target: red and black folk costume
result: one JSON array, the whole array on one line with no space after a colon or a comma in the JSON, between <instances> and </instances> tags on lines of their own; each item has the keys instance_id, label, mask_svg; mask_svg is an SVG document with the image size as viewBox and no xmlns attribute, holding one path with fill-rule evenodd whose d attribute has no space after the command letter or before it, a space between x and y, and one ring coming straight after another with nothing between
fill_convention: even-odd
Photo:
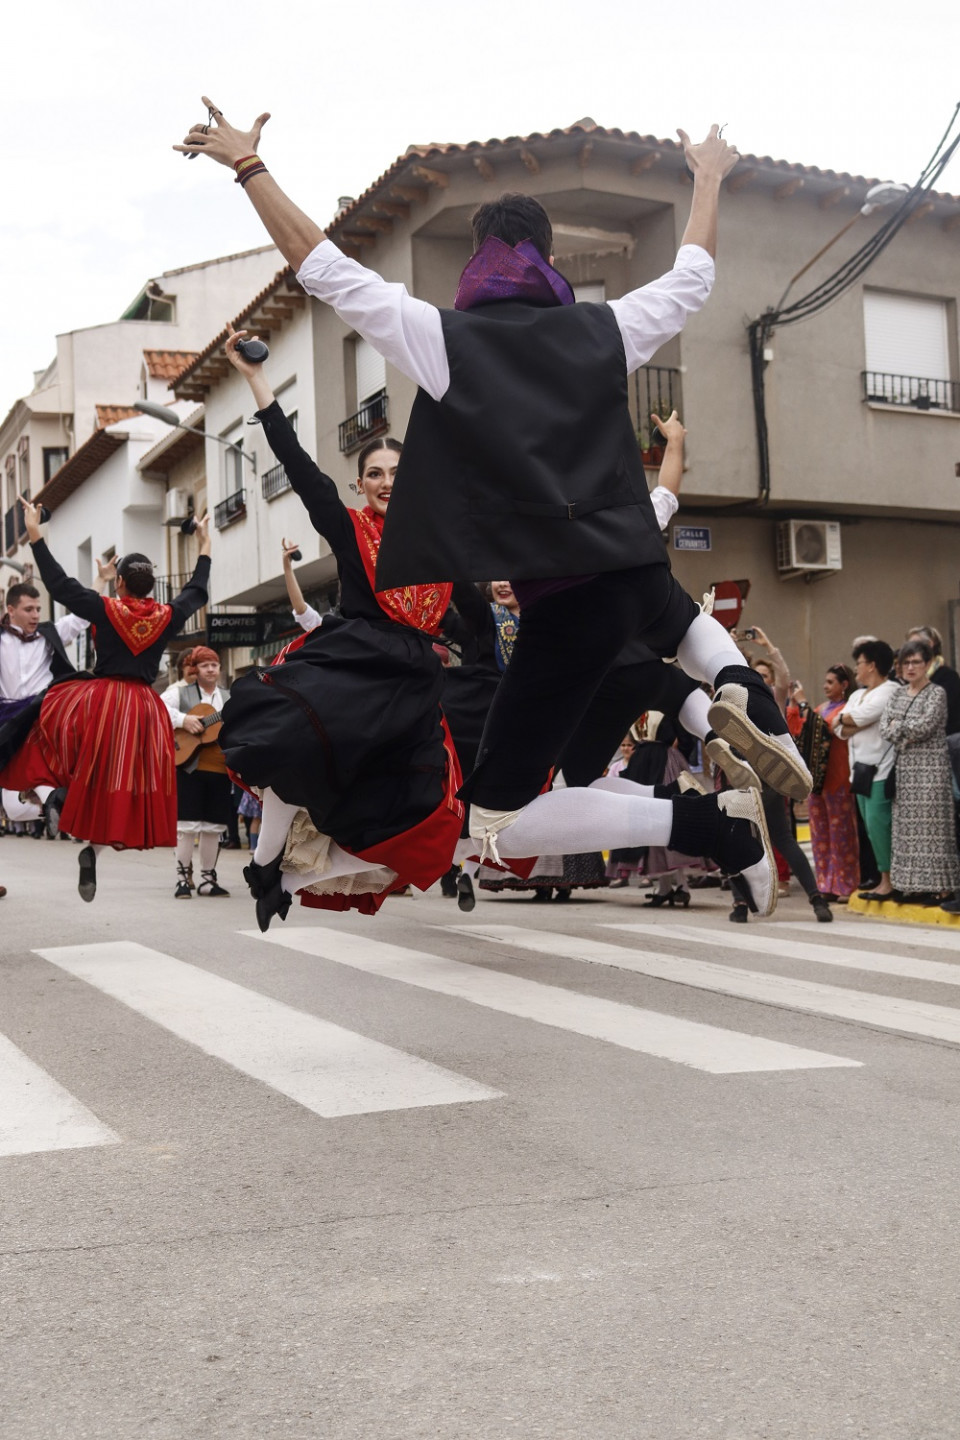
<instances>
[{"instance_id":1,"label":"red and black folk costume","mask_svg":"<svg viewBox=\"0 0 960 1440\"><path fill-rule=\"evenodd\" d=\"M368 506L358 512L345 506L334 483L305 452L277 402L257 414L272 449L306 507L312 525L328 542L337 562L341 591L340 615L325 616L323 625L289 644L273 666L252 671L233 686L220 739L229 766L247 786L272 790L284 803L306 809L314 829L350 855L396 873L397 879L385 889L363 893L305 892L302 902L319 908L376 910L387 894L411 884L425 890L449 868L465 811L455 795L461 779L458 762L440 707L442 669L431 640L438 635L453 592L450 584L423 584L374 593L373 582L383 522Z\"/></svg>"},{"instance_id":2,"label":"red and black folk costume","mask_svg":"<svg viewBox=\"0 0 960 1440\"><path fill-rule=\"evenodd\" d=\"M66 788L60 828L78 838L118 849L144 849L176 845L176 790L173 741L168 713L152 688L164 650L194 612L206 603L210 560L202 556L189 583L170 605L131 596L105 598L67 576L42 539L31 545L40 576L52 597L94 626L97 659L92 678L66 679L48 689L39 714L18 754L0 772L1 786L22 791L41 785Z\"/></svg>"}]
</instances>

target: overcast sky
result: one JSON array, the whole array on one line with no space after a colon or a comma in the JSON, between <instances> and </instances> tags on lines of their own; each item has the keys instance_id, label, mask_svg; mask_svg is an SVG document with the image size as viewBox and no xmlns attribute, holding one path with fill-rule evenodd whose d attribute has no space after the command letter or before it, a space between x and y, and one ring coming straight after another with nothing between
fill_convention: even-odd
<instances>
[{"instance_id":1,"label":"overcast sky","mask_svg":"<svg viewBox=\"0 0 960 1440\"><path fill-rule=\"evenodd\" d=\"M732 5L687 0L681 5L530 0L510 7L446 0L370 0L338 6L300 0L142 9L84 0L7 7L2 33L6 58L0 103L5 141L5 199L0 216L0 273L4 294L0 352L0 418L53 356L56 333L118 318L151 274L263 243L265 236L244 196L223 167L185 159L169 149L203 113L198 96L207 92L232 120L248 121L262 109L273 112L260 149L279 181L321 224L332 217L339 194L359 195L410 143L464 141L545 131L590 115L601 125L672 137L680 124L697 138L716 119L742 151L884 179L913 182L936 145L960 96L960 9L955 0L927 0L913 12L899 0L809 0L803 4L748 0ZM955 160L938 188L960 192L960 161Z\"/></svg>"}]
</instances>

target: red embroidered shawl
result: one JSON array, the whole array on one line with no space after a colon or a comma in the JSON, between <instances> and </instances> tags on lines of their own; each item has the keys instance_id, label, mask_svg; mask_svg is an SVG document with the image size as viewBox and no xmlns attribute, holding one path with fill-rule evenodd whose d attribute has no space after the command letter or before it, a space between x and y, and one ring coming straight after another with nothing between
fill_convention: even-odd
<instances>
[{"instance_id":1,"label":"red embroidered shawl","mask_svg":"<svg viewBox=\"0 0 960 1440\"><path fill-rule=\"evenodd\" d=\"M128 649L135 655L139 655L157 641L172 620L172 607L167 604L162 604L151 598L139 598L128 596L105 599L104 606L107 618Z\"/></svg>"},{"instance_id":2,"label":"red embroidered shawl","mask_svg":"<svg viewBox=\"0 0 960 1440\"><path fill-rule=\"evenodd\" d=\"M349 510L354 527L364 569L379 606L392 621L432 634L439 633L443 617L451 603L452 585L448 583L427 584L375 591L375 568L383 527L383 517L378 515L368 506L360 510Z\"/></svg>"}]
</instances>

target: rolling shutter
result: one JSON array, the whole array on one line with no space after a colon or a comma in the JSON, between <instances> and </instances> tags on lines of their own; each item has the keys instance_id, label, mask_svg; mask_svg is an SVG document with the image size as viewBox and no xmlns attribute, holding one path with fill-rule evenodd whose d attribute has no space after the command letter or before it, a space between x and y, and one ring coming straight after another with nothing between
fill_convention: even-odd
<instances>
[{"instance_id":1,"label":"rolling shutter","mask_svg":"<svg viewBox=\"0 0 960 1440\"><path fill-rule=\"evenodd\" d=\"M386 389L386 379L385 360L368 341L361 337L356 340L356 368L357 402L359 407L372 396Z\"/></svg>"},{"instance_id":2,"label":"rolling shutter","mask_svg":"<svg viewBox=\"0 0 960 1440\"><path fill-rule=\"evenodd\" d=\"M864 308L867 372L933 380L950 380L947 304L943 301L867 290L864 294Z\"/></svg>"}]
</instances>

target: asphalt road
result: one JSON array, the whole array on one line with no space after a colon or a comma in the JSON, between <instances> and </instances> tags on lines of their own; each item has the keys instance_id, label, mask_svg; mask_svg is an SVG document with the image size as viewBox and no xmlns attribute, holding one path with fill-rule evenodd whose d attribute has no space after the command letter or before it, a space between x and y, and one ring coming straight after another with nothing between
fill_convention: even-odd
<instances>
[{"instance_id":1,"label":"asphalt road","mask_svg":"<svg viewBox=\"0 0 960 1440\"><path fill-rule=\"evenodd\" d=\"M0 1433L4 1440L323 1437L327 1440L834 1440L957 1440L958 1401L960 962L954 934L847 918L815 927L803 899L784 901L774 921L734 928L719 892L698 892L688 912L650 911L638 892L589 895L567 907L484 897L470 917L442 898L392 899L376 919L295 911L261 939L240 879L241 854L220 857L231 899L174 902L171 856L106 856L94 905L75 894L75 845L0 839L0 1136Z\"/></svg>"}]
</instances>

